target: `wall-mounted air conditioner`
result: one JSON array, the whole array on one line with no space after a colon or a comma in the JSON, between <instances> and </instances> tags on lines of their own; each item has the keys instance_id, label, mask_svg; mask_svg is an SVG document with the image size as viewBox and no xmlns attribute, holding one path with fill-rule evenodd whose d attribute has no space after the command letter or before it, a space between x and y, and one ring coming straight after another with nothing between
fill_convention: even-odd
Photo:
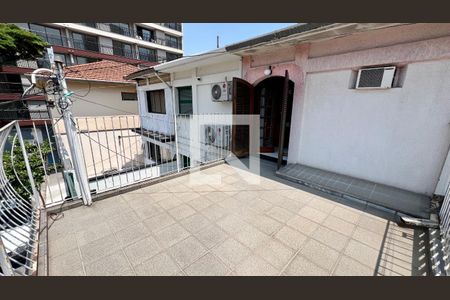
<instances>
[{"instance_id":1,"label":"wall-mounted air conditioner","mask_svg":"<svg viewBox=\"0 0 450 300\"><path fill-rule=\"evenodd\" d=\"M231 138L231 126L229 125L225 125L219 124L217 125L204 125L204 143L207 145L211 145L219 148L228 149L229 147L230 142Z\"/></svg>"},{"instance_id":2,"label":"wall-mounted air conditioner","mask_svg":"<svg viewBox=\"0 0 450 300\"><path fill-rule=\"evenodd\" d=\"M212 101L219 102L227 101L231 101L231 82L226 81L222 81L224 82L216 83L211 85L211 89Z\"/></svg>"},{"instance_id":3,"label":"wall-mounted air conditioner","mask_svg":"<svg viewBox=\"0 0 450 300\"><path fill-rule=\"evenodd\" d=\"M387 66L389 67L384 67L364 68L359 70L358 73L357 80L355 88L358 89L383 89L392 88L396 66Z\"/></svg>"}]
</instances>

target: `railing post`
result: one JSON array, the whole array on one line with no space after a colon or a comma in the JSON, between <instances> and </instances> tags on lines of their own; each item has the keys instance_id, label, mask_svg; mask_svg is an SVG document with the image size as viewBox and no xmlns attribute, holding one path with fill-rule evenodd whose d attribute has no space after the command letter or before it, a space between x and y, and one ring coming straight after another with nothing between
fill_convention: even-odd
<instances>
[{"instance_id":1,"label":"railing post","mask_svg":"<svg viewBox=\"0 0 450 300\"><path fill-rule=\"evenodd\" d=\"M2 269L2 273L7 276L14 276L14 274L13 269L9 260L5 249L0 235L0 268Z\"/></svg>"},{"instance_id":2,"label":"railing post","mask_svg":"<svg viewBox=\"0 0 450 300\"><path fill-rule=\"evenodd\" d=\"M36 188L36 187L33 175L28 158L28 156L23 138L21 131L21 129L18 121L16 121L15 126L22 152L27 172L33 195L32 194L33 203L33 207L39 209L40 207L39 194Z\"/></svg>"}]
</instances>

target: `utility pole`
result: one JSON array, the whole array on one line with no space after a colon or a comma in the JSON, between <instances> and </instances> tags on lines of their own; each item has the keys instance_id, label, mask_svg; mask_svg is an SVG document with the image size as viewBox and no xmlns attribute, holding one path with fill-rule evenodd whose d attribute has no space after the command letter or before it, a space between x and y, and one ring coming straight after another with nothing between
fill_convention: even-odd
<instances>
[{"instance_id":1,"label":"utility pole","mask_svg":"<svg viewBox=\"0 0 450 300\"><path fill-rule=\"evenodd\" d=\"M219 35L217 35L216 42L216 47L219 48Z\"/></svg>"},{"instance_id":2,"label":"utility pole","mask_svg":"<svg viewBox=\"0 0 450 300\"><path fill-rule=\"evenodd\" d=\"M90 206L92 202L87 174L84 163L83 164L82 152L77 135L77 131L76 124L71 111L72 103L69 97L71 94L68 90L63 71L63 67L61 62L56 62L55 72L60 86L59 93L59 99L56 103L61 112L64 123L69 146L76 177L80 186L81 194L84 205Z\"/></svg>"}]
</instances>

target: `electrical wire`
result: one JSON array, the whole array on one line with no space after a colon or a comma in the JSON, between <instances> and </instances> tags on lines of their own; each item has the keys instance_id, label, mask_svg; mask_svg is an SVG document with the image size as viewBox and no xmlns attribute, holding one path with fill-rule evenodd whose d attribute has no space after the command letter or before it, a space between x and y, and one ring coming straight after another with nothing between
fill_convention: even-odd
<instances>
[{"instance_id":1,"label":"electrical wire","mask_svg":"<svg viewBox=\"0 0 450 300\"><path fill-rule=\"evenodd\" d=\"M110 109L120 112L130 114L136 114L135 112L131 112L129 111L123 110L110 106L96 102L92 100L88 100L88 99L72 95L71 97L76 99L77 100L85 101L86 102L100 106Z\"/></svg>"}]
</instances>

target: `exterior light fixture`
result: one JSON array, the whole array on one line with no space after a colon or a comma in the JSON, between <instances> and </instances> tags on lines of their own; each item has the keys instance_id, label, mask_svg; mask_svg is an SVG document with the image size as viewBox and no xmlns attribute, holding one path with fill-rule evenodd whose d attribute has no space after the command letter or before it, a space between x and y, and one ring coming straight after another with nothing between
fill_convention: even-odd
<instances>
[{"instance_id":1,"label":"exterior light fixture","mask_svg":"<svg viewBox=\"0 0 450 300\"><path fill-rule=\"evenodd\" d=\"M264 70L264 74L267 76L271 75L272 74L272 70L271 66L268 66L268 68Z\"/></svg>"}]
</instances>

